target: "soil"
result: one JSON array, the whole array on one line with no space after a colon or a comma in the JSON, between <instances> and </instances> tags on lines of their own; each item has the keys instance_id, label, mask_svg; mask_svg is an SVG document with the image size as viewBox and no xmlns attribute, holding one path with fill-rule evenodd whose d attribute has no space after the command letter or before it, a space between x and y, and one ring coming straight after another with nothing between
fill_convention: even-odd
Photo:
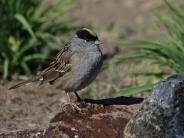
<instances>
[{"instance_id":1,"label":"soil","mask_svg":"<svg viewBox=\"0 0 184 138\"><path fill-rule=\"evenodd\" d=\"M9 91L8 88L12 83L13 85L13 81L10 85L6 86L0 86L0 133L25 128L29 129L30 128L40 128L45 127L47 126L50 119L57 113L60 106L62 102L66 102L65 97L66 99L65 94L59 91L49 87L45 86L41 86L39 87L35 85L26 86L22 88Z\"/></svg>"},{"instance_id":2,"label":"soil","mask_svg":"<svg viewBox=\"0 0 184 138\"><path fill-rule=\"evenodd\" d=\"M31 131L41 131L45 128L49 127L49 121L53 122L54 121L53 117L60 112L62 104L67 102L65 93L55 89L55 88L46 85L42 86L38 86L35 84L27 86L14 90L9 91L8 88L13 84L17 83L17 81L12 82L2 83L0 86L0 134L4 133L3 134L19 130L28 129L28 133ZM85 25L88 24L101 27L103 29L108 31L112 24L119 23L122 27L122 32L125 37L136 37L143 36L147 37L147 34L143 32L144 25L149 23L150 16L151 16L154 9L159 7L161 3L161 0L97 0L80 0L80 8L81 16L80 22ZM104 53L113 53L116 49L114 44L109 37L103 32L99 34L103 37L102 39L106 40L103 49ZM137 105L131 109L132 114L125 114L123 118L128 118L121 121L121 124L126 124L127 122L137 110ZM99 80L102 81L106 79L102 73L93 84L98 84ZM127 106L125 110L128 110L129 106ZM82 121L86 121L86 116ZM108 112L112 109L109 107ZM102 126L102 123L97 125ZM68 123L72 123L66 121Z\"/></svg>"}]
</instances>

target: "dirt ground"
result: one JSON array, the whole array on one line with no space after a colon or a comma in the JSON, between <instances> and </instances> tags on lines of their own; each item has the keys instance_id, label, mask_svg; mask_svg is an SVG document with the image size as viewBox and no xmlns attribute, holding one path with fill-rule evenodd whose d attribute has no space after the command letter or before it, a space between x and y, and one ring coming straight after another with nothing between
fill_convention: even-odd
<instances>
[{"instance_id":1,"label":"dirt ground","mask_svg":"<svg viewBox=\"0 0 184 138\"><path fill-rule=\"evenodd\" d=\"M161 6L161 0L98 0L80 0L80 11L81 15L80 22L81 24L94 26L102 29L103 31L99 32L99 37L105 42L103 48L103 53L113 53L116 49L116 45L112 36L108 34L113 25L120 25L120 32L122 35L122 39L132 38L133 37L149 37L149 33L145 31L147 27L148 29L153 15L153 11ZM66 95L58 90L52 87L45 85L39 87L35 84L23 87L15 90L9 91L7 88L16 82L7 82L9 83L2 82L0 85L0 133L5 132L21 129L30 128L45 128L48 124L50 119L61 109L62 103L66 102ZM92 86L95 89L97 85L102 88L96 91L103 89L106 82L107 74L103 70L95 81ZM123 85L130 85L128 84L123 79L122 81ZM102 93L102 97L105 97L106 95ZM81 94L85 97L85 92Z\"/></svg>"}]
</instances>

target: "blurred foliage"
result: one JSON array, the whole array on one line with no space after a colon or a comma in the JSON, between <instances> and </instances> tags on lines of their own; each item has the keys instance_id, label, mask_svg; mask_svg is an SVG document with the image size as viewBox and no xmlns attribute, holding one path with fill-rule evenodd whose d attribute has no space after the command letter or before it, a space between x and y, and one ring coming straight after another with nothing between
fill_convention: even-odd
<instances>
[{"instance_id":1,"label":"blurred foliage","mask_svg":"<svg viewBox=\"0 0 184 138\"><path fill-rule=\"evenodd\" d=\"M133 47L133 50L132 50L126 54L122 55L118 55L113 58L110 63L108 67L111 69L112 68L119 63L120 63L126 60L138 60L136 59L147 60L152 64L150 65L155 65L155 64L161 67L169 67L170 70L169 75L178 74L183 74L184 72L184 18L184 14L181 7L182 5L169 0L164 0L166 7L165 11L160 12L159 10L158 17L159 21L164 28L165 28L166 32L164 36L164 40L159 41L155 40L131 40L127 42L123 42L121 45L124 47L128 47L132 49ZM136 94L141 92L145 92L151 90L153 86L153 84L144 84L146 85L120 90L119 94L124 95L131 95ZM138 73L135 75L143 75L147 77L151 76L155 76L160 78L164 76L168 75L167 72L159 71L161 72L152 72Z\"/></svg>"},{"instance_id":2,"label":"blurred foliage","mask_svg":"<svg viewBox=\"0 0 184 138\"><path fill-rule=\"evenodd\" d=\"M75 8L77 5L76 1L72 0L65 0L61 1L58 0L48 1L47 6L43 4L44 0L1 0L0 3L0 52L0 74L6 79L15 72L19 74L24 74L29 75L37 70L42 64L46 62L52 53L58 46L58 41L65 38L71 31L75 29L74 23L75 17L70 15L73 8Z\"/></svg>"}]
</instances>

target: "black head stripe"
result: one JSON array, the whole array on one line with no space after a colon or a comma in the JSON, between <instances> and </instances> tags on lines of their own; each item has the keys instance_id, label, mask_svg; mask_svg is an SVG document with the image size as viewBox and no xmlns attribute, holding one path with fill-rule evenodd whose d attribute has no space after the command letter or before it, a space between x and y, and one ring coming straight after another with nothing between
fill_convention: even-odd
<instances>
[{"instance_id":1,"label":"black head stripe","mask_svg":"<svg viewBox=\"0 0 184 138\"><path fill-rule=\"evenodd\" d=\"M94 41L98 40L98 39L97 35L90 34L92 33L88 31L90 30L84 29L82 29L78 31L77 32L76 34L78 38L88 41Z\"/></svg>"}]
</instances>

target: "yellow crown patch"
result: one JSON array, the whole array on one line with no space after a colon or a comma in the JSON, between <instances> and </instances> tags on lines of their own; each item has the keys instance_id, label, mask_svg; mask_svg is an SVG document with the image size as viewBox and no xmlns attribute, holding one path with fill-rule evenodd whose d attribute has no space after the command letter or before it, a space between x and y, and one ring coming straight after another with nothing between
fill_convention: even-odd
<instances>
[{"instance_id":1,"label":"yellow crown patch","mask_svg":"<svg viewBox=\"0 0 184 138\"><path fill-rule=\"evenodd\" d=\"M85 30L89 32L93 37L97 37L97 36L96 32L93 31L89 29L85 28L82 29Z\"/></svg>"}]
</instances>

